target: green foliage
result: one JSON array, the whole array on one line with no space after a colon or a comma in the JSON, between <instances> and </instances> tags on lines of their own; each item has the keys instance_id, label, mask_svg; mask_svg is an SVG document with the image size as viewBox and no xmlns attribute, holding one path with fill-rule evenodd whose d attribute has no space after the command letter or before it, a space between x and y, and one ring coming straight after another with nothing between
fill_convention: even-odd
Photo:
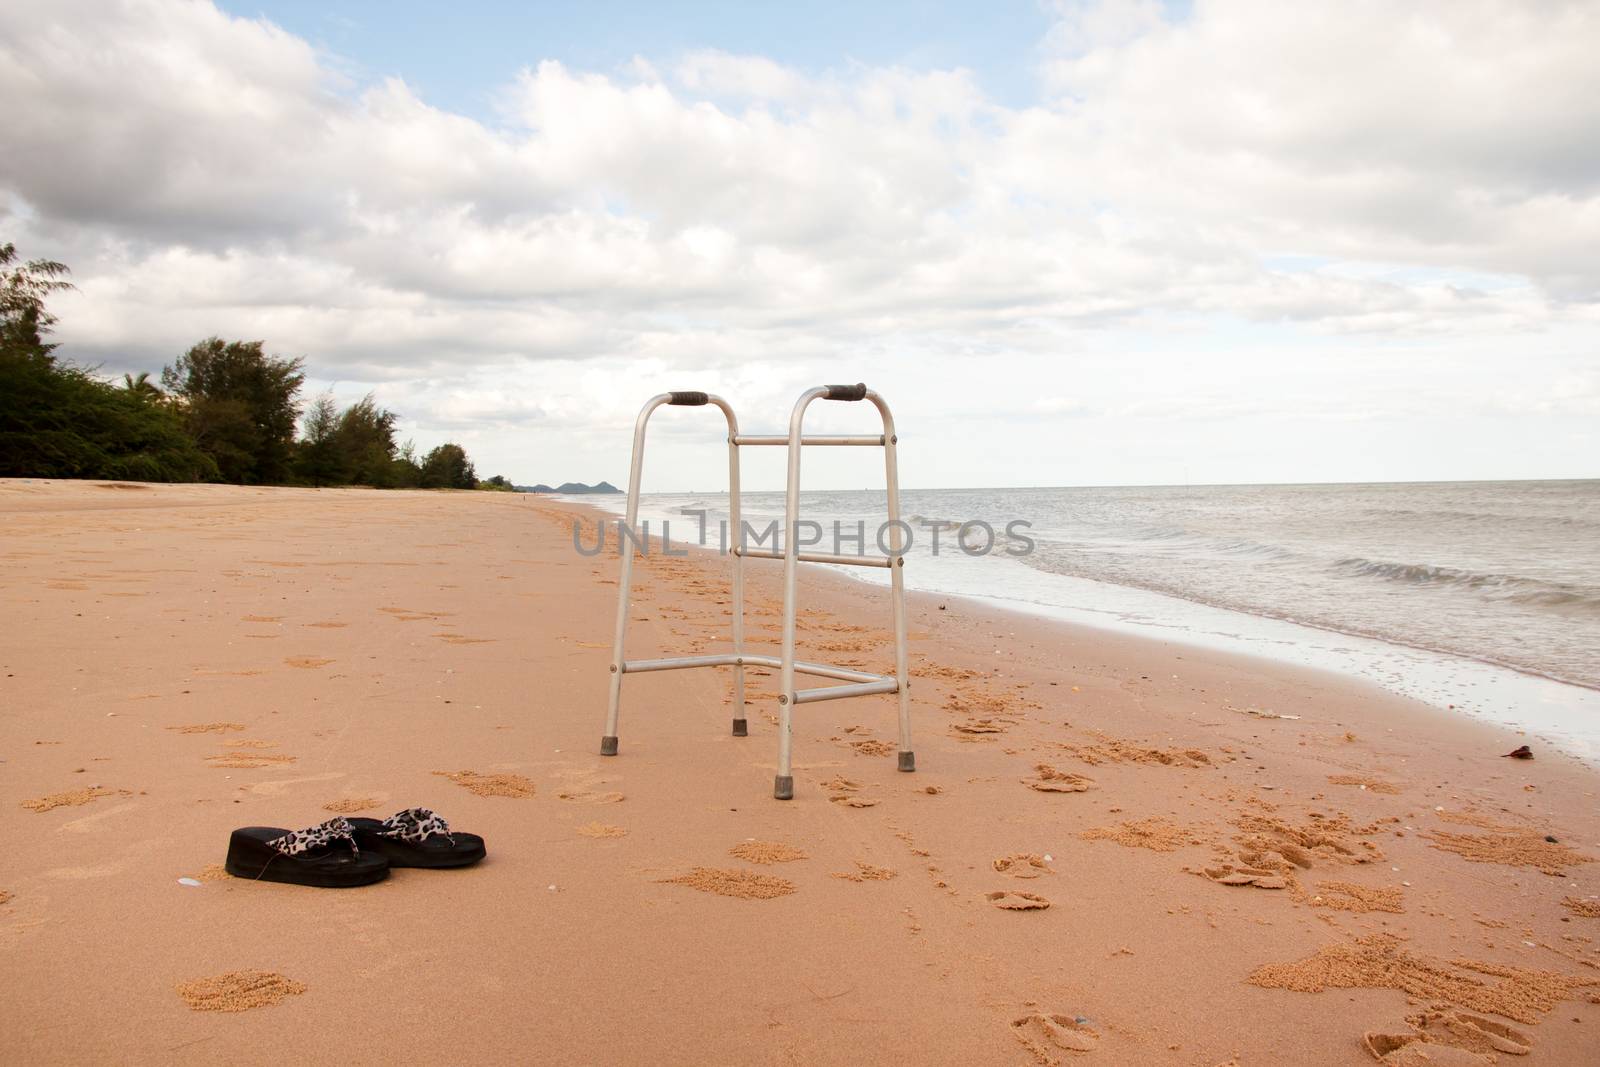
<instances>
[{"instance_id":1,"label":"green foliage","mask_svg":"<svg viewBox=\"0 0 1600 1067\"><path fill-rule=\"evenodd\" d=\"M421 488L475 489L477 485L476 473L464 449L455 443L445 443L430 451L421 466Z\"/></svg>"},{"instance_id":2,"label":"green foliage","mask_svg":"<svg viewBox=\"0 0 1600 1067\"><path fill-rule=\"evenodd\" d=\"M48 360L55 345L44 343L43 337L57 320L45 308L45 300L51 293L72 288L65 278L69 270L62 264L47 260L34 260L15 267L16 253L13 243L0 244L0 351L10 358Z\"/></svg>"},{"instance_id":3,"label":"green foliage","mask_svg":"<svg viewBox=\"0 0 1600 1067\"><path fill-rule=\"evenodd\" d=\"M64 265L39 259L17 266L14 245L0 245L0 476L85 477L164 481L193 481L217 478L218 470L185 433L182 421L165 403L157 389L117 389L84 370L59 361L44 338L56 320L45 307L45 297L69 287Z\"/></svg>"},{"instance_id":4,"label":"green foliage","mask_svg":"<svg viewBox=\"0 0 1600 1067\"><path fill-rule=\"evenodd\" d=\"M157 481L224 481L248 484L364 485L400 488L473 488L478 484L472 464L459 444L440 445L420 461L411 442L396 446L397 415L378 406L370 394L340 413L330 395L318 397L306 412L301 439L295 436L304 377L302 361L266 355L263 342L226 342L215 336L199 343L162 371L160 387L145 373L124 375L120 383L107 382L91 371L59 360L45 338L56 321L45 305L49 295L71 287L65 266L45 259L19 263L13 244L0 245L0 477L67 477Z\"/></svg>"},{"instance_id":5,"label":"green foliage","mask_svg":"<svg viewBox=\"0 0 1600 1067\"><path fill-rule=\"evenodd\" d=\"M221 475L214 461L200 450L186 431L183 419L163 401L115 387L79 368L0 352L0 477L85 477L127 480L188 482L217 480Z\"/></svg>"},{"instance_id":6,"label":"green foliage","mask_svg":"<svg viewBox=\"0 0 1600 1067\"><path fill-rule=\"evenodd\" d=\"M296 453L296 468L299 478L314 486L343 485L347 480L348 465L341 454L336 436L339 424L339 414L331 395L323 394L313 401L302 420L302 437Z\"/></svg>"},{"instance_id":7,"label":"green foliage","mask_svg":"<svg viewBox=\"0 0 1600 1067\"><path fill-rule=\"evenodd\" d=\"M264 354L264 342L226 342L214 336L194 346L173 365L162 369L162 385L182 400L191 431L202 450L212 456L227 481L245 484L282 483L290 479L295 426L299 413L298 392L304 380L301 360L274 357Z\"/></svg>"},{"instance_id":8,"label":"green foliage","mask_svg":"<svg viewBox=\"0 0 1600 1067\"><path fill-rule=\"evenodd\" d=\"M515 492L515 486L502 475L495 475L488 479L478 482L476 488L480 490L507 492Z\"/></svg>"},{"instance_id":9,"label":"green foliage","mask_svg":"<svg viewBox=\"0 0 1600 1067\"><path fill-rule=\"evenodd\" d=\"M378 487L392 487L397 483L394 465L397 449L395 439L396 414L376 406L372 394L368 395L342 412L337 424L335 438L340 455L348 465L348 479L351 483Z\"/></svg>"}]
</instances>

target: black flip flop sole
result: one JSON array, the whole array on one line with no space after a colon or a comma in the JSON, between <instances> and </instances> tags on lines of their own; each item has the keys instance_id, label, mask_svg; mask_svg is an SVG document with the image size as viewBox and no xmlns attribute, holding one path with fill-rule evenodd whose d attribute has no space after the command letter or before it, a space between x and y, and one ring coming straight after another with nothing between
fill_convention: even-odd
<instances>
[{"instance_id":1,"label":"black flip flop sole","mask_svg":"<svg viewBox=\"0 0 1600 1067\"><path fill-rule=\"evenodd\" d=\"M381 853L393 868L447 869L474 865L486 857L486 845L479 835L463 832L452 832L453 844L415 844L386 837L377 832L382 828L381 820L351 817L350 821L355 828L357 842L363 850Z\"/></svg>"},{"instance_id":2,"label":"black flip flop sole","mask_svg":"<svg viewBox=\"0 0 1600 1067\"><path fill-rule=\"evenodd\" d=\"M266 842L291 832L282 828L266 827L243 827L232 832L225 867L230 875L243 879L277 882L323 888L349 888L376 883L388 876L390 866L384 855L367 852L353 853L343 844L294 856L283 855Z\"/></svg>"}]
</instances>

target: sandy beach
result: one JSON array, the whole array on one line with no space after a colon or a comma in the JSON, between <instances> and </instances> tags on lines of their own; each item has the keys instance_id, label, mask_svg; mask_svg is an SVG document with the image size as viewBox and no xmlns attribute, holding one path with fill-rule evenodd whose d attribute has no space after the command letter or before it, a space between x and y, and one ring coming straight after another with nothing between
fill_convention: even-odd
<instances>
[{"instance_id":1,"label":"sandy beach","mask_svg":"<svg viewBox=\"0 0 1600 1067\"><path fill-rule=\"evenodd\" d=\"M1236 1064L1487 1063L1576 1064L1600 1061L1600 775L1528 738L1332 675L1028 618L950 597L910 596L916 774L895 772L894 697L808 704L795 712L795 800L774 801L774 680L755 670L747 738L730 737L729 676L708 670L628 677L616 759L600 757L618 558L574 553L570 528L588 509L529 495L0 481L0 835L0 1060L10 1063L449 1062L567 1064ZM372 888L332 891L232 879L219 870L234 826L308 827L340 811L379 815L421 805L488 839L489 859L466 871L400 871ZM728 647L725 562L701 554L640 561L629 655L704 652ZM890 670L888 602L882 590L814 569L802 574L804 658ZM777 648L779 564L749 565L751 644ZM210 978L252 971L241 992ZM1533 760L1501 758L1528 743Z\"/></svg>"}]
</instances>

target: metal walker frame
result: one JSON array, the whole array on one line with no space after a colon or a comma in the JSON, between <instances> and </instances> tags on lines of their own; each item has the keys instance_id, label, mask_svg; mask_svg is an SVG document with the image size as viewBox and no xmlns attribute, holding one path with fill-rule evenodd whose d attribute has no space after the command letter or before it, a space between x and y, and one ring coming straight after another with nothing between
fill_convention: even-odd
<instances>
[{"instance_id":1,"label":"metal walker frame","mask_svg":"<svg viewBox=\"0 0 1600 1067\"><path fill-rule=\"evenodd\" d=\"M888 693L898 694L899 771L914 772L915 762L911 741L906 617L904 601L902 523L899 514L896 437L892 415L881 395L859 384L818 386L803 392L792 410L787 437L741 435L733 409L719 396L702 392L671 392L655 396L644 405L636 421L625 515L625 537L620 537L621 565L606 726L600 750L603 756L618 755L618 723L622 681L624 674L689 668L730 666L734 668L732 735L748 736L744 695L744 667L750 665L780 670L778 764L773 797L784 801L793 797L791 718L796 704ZM709 406L719 407L727 420L730 491L729 520L732 537L732 653L638 660L624 659L624 643L630 608L634 534L638 509L645 435L649 418L659 406ZM799 561L878 567L889 569L895 644L895 674L883 675L795 660L796 580ZM849 555L800 551L797 536L802 446L876 446L885 449L888 556ZM782 550L746 547L740 509L739 448L747 446L787 446L788 468ZM783 585L784 604L781 656L775 657L745 652L743 563L746 558L780 559L784 562ZM803 436L802 425L807 407L815 400L870 401L881 415L883 433L875 436ZM795 689L795 673L834 679L848 684Z\"/></svg>"}]
</instances>

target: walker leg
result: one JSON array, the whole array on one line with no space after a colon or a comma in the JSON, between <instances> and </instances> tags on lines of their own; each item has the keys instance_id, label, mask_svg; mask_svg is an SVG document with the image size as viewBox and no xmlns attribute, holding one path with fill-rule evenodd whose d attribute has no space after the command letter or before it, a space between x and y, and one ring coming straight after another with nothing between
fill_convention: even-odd
<instances>
[{"instance_id":1,"label":"walker leg","mask_svg":"<svg viewBox=\"0 0 1600 1067\"><path fill-rule=\"evenodd\" d=\"M732 736L740 737L744 737L748 735L747 722L745 718L740 717L732 719Z\"/></svg>"},{"instance_id":2,"label":"walker leg","mask_svg":"<svg viewBox=\"0 0 1600 1067\"><path fill-rule=\"evenodd\" d=\"M600 753L603 756L616 756L618 753L619 740L617 736L604 736L602 739Z\"/></svg>"},{"instance_id":3,"label":"walker leg","mask_svg":"<svg viewBox=\"0 0 1600 1067\"><path fill-rule=\"evenodd\" d=\"M775 777L774 792L774 798L780 800L789 800L793 798L794 792L793 777L789 775L779 775Z\"/></svg>"},{"instance_id":4,"label":"walker leg","mask_svg":"<svg viewBox=\"0 0 1600 1067\"><path fill-rule=\"evenodd\" d=\"M902 772L915 772L915 759L914 752L910 751L900 751L898 754L898 770Z\"/></svg>"}]
</instances>

